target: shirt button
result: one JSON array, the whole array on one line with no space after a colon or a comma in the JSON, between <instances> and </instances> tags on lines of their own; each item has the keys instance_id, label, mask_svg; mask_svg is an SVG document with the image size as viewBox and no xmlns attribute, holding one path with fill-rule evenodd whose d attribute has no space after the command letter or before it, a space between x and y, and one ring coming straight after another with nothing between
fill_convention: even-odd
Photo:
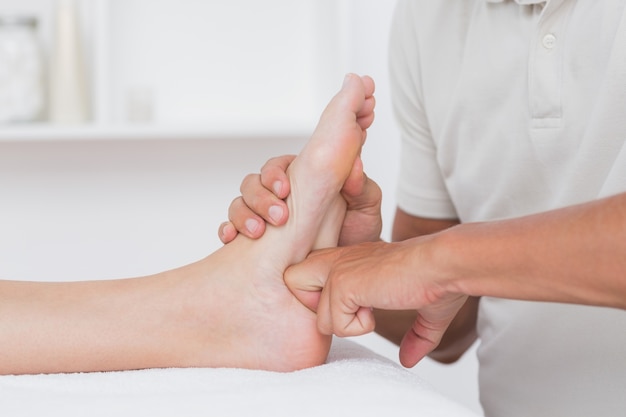
<instances>
[{"instance_id":1,"label":"shirt button","mask_svg":"<svg viewBox=\"0 0 626 417\"><path fill-rule=\"evenodd\" d=\"M555 35L550 33L550 34L545 35L542 40L542 45L547 49L552 49L555 47L557 39Z\"/></svg>"}]
</instances>

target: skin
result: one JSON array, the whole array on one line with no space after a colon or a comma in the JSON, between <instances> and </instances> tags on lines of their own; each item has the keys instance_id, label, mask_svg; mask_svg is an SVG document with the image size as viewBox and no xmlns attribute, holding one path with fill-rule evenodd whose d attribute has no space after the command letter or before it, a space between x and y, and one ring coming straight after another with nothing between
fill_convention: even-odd
<instances>
[{"instance_id":1,"label":"skin","mask_svg":"<svg viewBox=\"0 0 626 417\"><path fill-rule=\"evenodd\" d=\"M369 242L312 253L306 261L289 269L285 276L287 284L300 300L318 313L318 326L323 333L350 336L376 331L400 345L400 360L406 366L412 366L428 354L442 362L456 361L476 338L476 318L479 297L484 296L626 308L626 222L626 193L579 205L511 220L458 225L456 220L441 220L418 218L398 210L394 224L394 243L383 242L372 234L361 231L361 236L343 236L344 242ZM254 185L241 188L244 195L239 203L249 207L235 207L230 213L232 227L261 209L260 201L278 204L267 185L282 181L281 167L274 166L263 171ZM379 195L365 192L346 198L350 215L365 222L374 217L372 212L363 213L350 202L356 199L361 207L373 208ZM244 196L256 193L256 200L249 200ZM372 181L364 176L360 180L364 184ZM363 185L362 190L373 188ZM371 230L377 228L375 220Z\"/></svg>"},{"instance_id":2,"label":"skin","mask_svg":"<svg viewBox=\"0 0 626 417\"><path fill-rule=\"evenodd\" d=\"M286 173L288 167L295 157L292 154L269 159L262 168L260 174L250 174L245 177L240 188L242 195L234 199L229 208L229 221L222 223L218 231L219 238L225 244L230 243L239 233L251 239L257 239L264 235L267 225L283 226L289 218L289 211L285 199L291 191L290 185ZM346 216L340 230L338 244L342 246L364 242L378 240L382 229L382 219L380 214L382 194L379 186L364 173L361 159L357 159L350 175L341 190L341 194L347 205Z\"/></svg>"},{"instance_id":3,"label":"skin","mask_svg":"<svg viewBox=\"0 0 626 417\"><path fill-rule=\"evenodd\" d=\"M59 283L0 281L0 339L2 343L0 374L106 371L163 367L234 367L280 371L291 371L324 363L329 350L331 337L318 332L315 314L297 300L284 284L283 273L289 265L303 260L312 248L334 246L345 215L346 204L340 194L341 189L359 163L359 154L374 115L374 84L370 78L348 75L340 92L331 100L310 140L300 154L291 163L287 172L290 194L285 203L291 215L283 228L268 227L262 238L254 241L240 234L228 245L197 262L177 269L145 277L114 280Z\"/></svg>"},{"instance_id":4,"label":"skin","mask_svg":"<svg viewBox=\"0 0 626 417\"><path fill-rule=\"evenodd\" d=\"M469 296L489 296L514 299L570 303L626 309L626 238L626 193L591 202L511 220L457 225L438 233L395 243L377 242L315 252L304 262L289 269L285 276L287 284L297 296L318 313L318 326L323 333L349 337L374 330L375 320L371 308L392 309L416 309L419 315L401 341L400 360L406 366L413 366L433 349Z\"/></svg>"},{"instance_id":5,"label":"skin","mask_svg":"<svg viewBox=\"0 0 626 417\"><path fill-rule=\"evenodd\" d=\"M441 363L452 363L458 360L473 343L477 338L476 323L479 297L469 297L446 331L438 345L430 352L429 357ZM396 242L439 232L459 224L458 219L430 219L411 215L397 208L395 216L392 233L392 240ZM417 318L418 314L415 310L398 311L388 310L375 310L376 327L375 331L381 335L399 346L406 332Z\"/></svg>"},{"instance_id":6,"label":"skin","mask_svg":"<svg viewBox=\"0 0 626 417\"><path fill-rule=\"evenodd\" d=\"M259 174L250 174L245 177L240 188L241 196L234 199L229 209L229 221L222 224L219 229L218 234L223 243L228 244L239 232L253 239L261 237L265 230L266 224L281 226L288 220L289 212L283 199L291 192L285 171L295 156L287 155L268 160L261 169ZM382 193L378 185L363 172L363 166L359 164L343 187L342 194L347 203L347 213L339 238L339 247L358 243L379 241L382 228L381 207ZM441 342L429 355L434 359L444 363L451 363L460 358L476 339L475 321L478 305L478 298L472 297L461 310L458 318L453 321ZM459 223L457 219L445 220L421 218L410 215L398 209L394 221L392 236L395 242L440 231ZM375 309L376 332L399 346L405 334L417 317L417 311L413 310L400 311ZM280 217L273 218L272 213L280 212ZM246 226L254 224L253 231Z\"/></svg>"}]
</instances>

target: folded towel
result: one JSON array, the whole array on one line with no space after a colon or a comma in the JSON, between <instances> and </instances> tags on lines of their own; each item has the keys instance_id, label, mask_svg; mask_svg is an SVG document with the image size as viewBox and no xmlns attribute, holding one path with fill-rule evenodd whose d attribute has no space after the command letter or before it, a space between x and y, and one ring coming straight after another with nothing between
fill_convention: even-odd
<instances>
[{"instance_id":1,"label":"folded towel","mask_svg":"<svg viewBox=\"0 0 626 417\"><path fill-rule=\"evenodd\" d=\"M213 369L166 369L97 373L13 376L0 376L0 417L38 416L107 416L157 417L210 416L316 416L382 416L467 417L476 415L437 393L415 374L353 342L335 338L327 363L319 367L288 373L221 368Z\"/></svg>"}]
</instances>

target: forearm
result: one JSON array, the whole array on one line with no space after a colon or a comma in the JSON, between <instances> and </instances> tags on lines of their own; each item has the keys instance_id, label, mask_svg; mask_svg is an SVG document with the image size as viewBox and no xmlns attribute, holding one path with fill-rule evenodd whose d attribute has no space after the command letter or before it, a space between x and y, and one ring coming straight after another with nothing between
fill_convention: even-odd
<instances>
[{"instance_id":1,"label":"forearm","mask_svg":"<svg viewBox=\"0 0 626 417\"><path fill-rule=\"evenodd\" d=\"M2 343L2 357L0 361L0 374L15 373L41 373L135 369L170 363L174 364L174 349L166 345L184 336L181 331L182 309L174 306L167 296L175 297L179 285L165 273L154 277L122 280L64 283L51 283L0 281L0 339ZM181 358L178 350L176 361Z\"/></svg>"},{"instance_id":2,"label":"forearm","mask_svg":"<svg viewBox=\"0 0 626 417\"><path fill-rule=\"evenodd\" d=\"M504 298L572 303L626 308L626 193L610 198L517 219L461 225L443 233L435 241L435 252L449 291L476 296L492 296Z\"/></svg>"}]
</instances>

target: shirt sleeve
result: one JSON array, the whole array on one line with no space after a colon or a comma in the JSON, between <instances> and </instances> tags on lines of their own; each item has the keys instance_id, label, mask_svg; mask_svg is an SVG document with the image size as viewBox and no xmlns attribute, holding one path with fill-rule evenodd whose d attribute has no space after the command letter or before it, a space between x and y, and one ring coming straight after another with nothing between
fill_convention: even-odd
<instances>
[{"instance_id":1,"label":"shirt sleeve","mask_svg":"<svg viewBox=\"0 0 626 417\"><path fill-rule=\"evenodd\" d=\"M419 53L421 40L418 35L420 2L409 0L401 0L397 3L391 32L389 50L389 68L392 99L394 114L401 136L401 151L398 183L396 196L398 207L409 214L416 216L439 219L458 218L457 213L449 195L437 159L437 150L431 134L424 105Z\"/></svg>"}]
</instances>

